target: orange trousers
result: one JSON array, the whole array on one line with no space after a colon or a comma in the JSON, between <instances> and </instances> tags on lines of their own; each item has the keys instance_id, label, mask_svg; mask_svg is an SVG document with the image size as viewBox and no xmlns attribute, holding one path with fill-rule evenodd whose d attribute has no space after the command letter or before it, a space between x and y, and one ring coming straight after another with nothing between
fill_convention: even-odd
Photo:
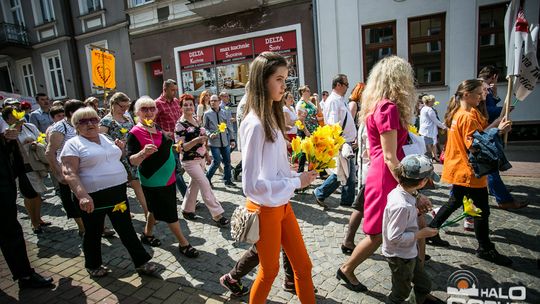
<instances>
[{"instance_id":1,"label":"orange trousers","mask_svg":"<svg viewBox=\"0 0 540 304\"><path fill-rule=\"evenodd\" d=\"M258 272L250 293L250 303L253 304L265 303L272 286L273 282L279 271L280 249L283 248L289 259L294 273L294 277L296 292L301 303L307 304L315 303L315 298L314 289L311 272L312 265L303 240L299 226L289 202L285 205L277 207L268 207L260 206L248 200L246 208L252 211L260 209L259 218L260 238L256 245L260 263Z\"/></svg>"}]
</instances>

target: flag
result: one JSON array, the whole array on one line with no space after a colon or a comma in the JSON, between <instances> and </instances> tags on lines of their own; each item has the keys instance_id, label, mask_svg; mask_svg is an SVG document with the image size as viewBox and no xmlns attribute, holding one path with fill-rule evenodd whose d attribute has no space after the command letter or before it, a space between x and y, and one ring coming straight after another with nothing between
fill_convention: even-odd
<instances>
[{"instance_id":1,"label":"flag","mask_svg":"<svg viewBox=\"0 0 540 304\"><path fill-rule=\"evenodd\" d=\"M518 1L514 0L509 5L505 18L505 31L507 75L511 75L515 76L514 83L514 92L516 99L522 101L532 92L540 76L540 71L536 55L538 31L538 25L529 25L525 17L523 9L517 6Z\"/></svg>"}]
</instances>

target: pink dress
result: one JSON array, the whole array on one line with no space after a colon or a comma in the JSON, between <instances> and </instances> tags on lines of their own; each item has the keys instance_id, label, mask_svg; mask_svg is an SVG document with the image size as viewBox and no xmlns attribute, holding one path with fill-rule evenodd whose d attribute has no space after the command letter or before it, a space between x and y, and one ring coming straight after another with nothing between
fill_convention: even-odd
<instances>
[{"instance_id":1,"label":"pink dress","mask_svg":"<svg viewBox=\"0 0 540 304\"><path fill-rule=\"evenodd\" d=\"M364 216L363 230L365 234L374 235L382 233L382 224L383 214L387 201L387 196L398 184L385 163L381 144L380 135L391 130L397 130L397 156L400 161L405 156L402 147L407 143L408 131L400 122L399 112L397 106L389 100L383 99L378 104L373 114L369 115L366 120L367 136L369 141L370 165L366 180L365 193Z\"/></svg>"}]
</instances>

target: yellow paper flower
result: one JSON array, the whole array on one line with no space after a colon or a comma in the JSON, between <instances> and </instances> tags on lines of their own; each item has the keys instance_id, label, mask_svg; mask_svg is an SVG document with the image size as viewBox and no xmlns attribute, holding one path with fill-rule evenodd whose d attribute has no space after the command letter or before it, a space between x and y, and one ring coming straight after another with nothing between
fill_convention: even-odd
<instances>
[{"instance_id":1,"label":"yellow paper flower","mask_svg":"<svg viewBox=\"0 0 540 304\"><path fill-rule=\"evenodd\" d=\"M303 130L304 129L304 125L300 120L296 120L295 122L295 126L300 130Z\"/></svg>"},{"instance_id":2,"label":"yellow paper flower","mask_svg":"<svg viewBox=\"0 0 540 304\"><path fill-rule=\"evenodd\" d=\"M127 210L126 201L124 201L115 205L114 206L114 207L112 211L114 212L119 211L123 213L123 212Z\"/></svg>"},{"instance_id":3,"label":"yellow paper flower","mask_svg":"<svg viewBox=\"0 0 540 304\"><path fill-rule=\"evenodd\" d=\"M151 127L153 123L153 120L151 119L143 119L145 125Z\"/></svg>"},{"instance_id":4,"label":"yellow paper flower","mask_svg":"<svg viewBox=\"0 0 540 304\"><path fill-rule=\"evenodd\" d=\"M24 111L20 111L20 112L14 109L13 108L12 115L16 120L20 120L24 118L25 113Z\"/></svg>"},{"instance_id":5,"label":"yellow paper flower","mask_svg":"<svg viewBox=\"0 0 540 304\"><path fill-rule=\"evenodd\" d=\"M219 133L221 133L225 132L225 131L227 127L227 126L225 122L223 122L218 125L218 129Z\"/></svg>"},{"instance_id":6,"label":"yellow paper flower","mask_svg":"<svg viewBox=\"0 0 540 304\"><path fill-rule=\"evenodd\" d=\"M301 151L301 138L299 137L295 137L291 142L292 151L296 154L300 153Z\"/></svg>"},{"instance_id":7,"label":"yellow paper flower","mask_svg":"<svg viewBox=\"0 0 540 304\"><path fill-rule=\"evenodd\" d=\"M435 101L434 104L436 106L440 104L440 102L439 101Z\"/></svg>"},{"instance_id":8,"label":"yellow paper flower","mask_svg":"<svg viewBox=\"0 0 540 304\"><path fill-rule=\"evenodd\" d=\"M481 209L475 206L473 200L464 196L463 201L464 209L464 213L465 213L470 216L480 217L481 215L479 214L483 211Z\"/></svg>"},{"instance_id":9,"label":"yellow paper flower","mask_svg":"<svg viewBox=\"0 0 540 304\"><path fill-rule=\"evenodd\" d=\"M304 102L302 102L301 105L302 108L306 108L306 103Z\"/></svg>"},{"instance_id":10,"label":"yellow paper flower","mask_svg":"<svg viewBox=\"0 0 540 304\"><path fill-rule=\"evenodd\" d=\"M410 132L416 135L418 135L418 129L413 125L409 125L408 130Z\"/></svg>"},{"instance_id":11,"label":"yellow paper flower","mask_svg":"<svg viewBox=\"0 0 540 304\"><path fill-rule=\"evenodd\" d=\"M120 131L123 135L124 134L128 132L129 131L125 128L121 128Z\"/></svg>"},{"instance_id":12,"label":"yellow paper flower","mask_svg":"<svg viewBox=\"0 0 540 304\"><path fill-rule=\"evenodd\" d=\"M36 140L37 142L41 144L45 144L46 134L42 133L40 133L40 134Z\"/></svg>"}]
</instances>

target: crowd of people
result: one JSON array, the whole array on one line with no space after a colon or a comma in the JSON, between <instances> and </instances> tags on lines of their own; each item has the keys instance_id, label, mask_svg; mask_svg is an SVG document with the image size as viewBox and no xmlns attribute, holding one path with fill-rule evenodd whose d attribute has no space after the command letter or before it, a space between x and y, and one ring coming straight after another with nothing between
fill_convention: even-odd
<instances>
[{"instance_id":1,"label":"crowd of people","mask_svg":"<svg viewBox=\"0 0 540 304\"><path fill-rule=\"evenodd\" d=\"M310 200L325 210L330 206L324 201L341 186L340 206L351 207L348 229L340 250L350 257L335 273L349 290L363 292L369 290L355 274L355 269L381 246L392 273L392 290L387 302L402 303L414 288L417 303L443 303L431 294L431 282L424 269L426 243L437 246L450 246L437 232L453 212L463 206L463 197L471 198L483 215L470 217L465 228L474 230L478 243L477 256L498 265L511 266L512 260L497 251L489 236L489 214L488 194L494 195L501 209L523 208L527 204L513 199L500 177L498 167L478 175L469 160L469 154L482 152L473 143L473 133L483 132L496 138L510 131L511 124L497 105L496 82L498 71L492 67L483 68L478 78L462 81L451 99L443 120L439 119L434 96L423 94L417 97L412 66L405 60L394 55L382 59L372 69L366 83L357 83L347 97L350 84L346 75L338 74L332 79L332 92L322 91L322 99L305 84L295 92L287 91L288 62L279 54L265 51L252 62L245 94L233 114L228 93L204 91L197 97L187 94L178 95L177 82L171 79L164 81L162 94L156 99L143 95L134 102L123 92L114 93L108 100L108 114L99 108L97 98L51 102L45 93L35 96L40 109L29 111L28 105L15 99L4 100L0 130L0 195L8 199L5 210L8 215L0 228L0 246L14 278L21 288L51 286L53 280L33 272L28 260L21 227L17 220L17 187L24 201L34 233L39 234L51 223L42 220L40 210L45 179L51 177L67 217L75 220L82 243L86 269L92 278L104 277L110 272L101 258L101 239L117 233L132 259L135 270L142 275L153 275L158 269L144 246L161 246L160 236L153 233L157 221L165 223L178 242L178 252L189 259L200 256L180 227L177 206L177 189L182 197L180 209L184 220L197 221L196 207L199 193L215 224L224 230L231 224L213 189L214 173L220 169L225 187L236 188L239 175L247 209L259 214L259 239L219 282L236 296L250 295L250 303L264 303L279 271L279 258L282 251L285 273L284 290L296 293L302 303L315 303L316 288L312 280L312 264L290 201L295 194L306 191L317 178L325 179L314 191ZM338 124L341 128L344 142L338 157L342 158L339 169L322 172L306 169L306 156L291 162L291 140L308 137L320 126ZM439 178L434 172L433 162L443 162L442 180L452 185L448 200L428 224L425 215L433 210L429 198L420 192ZM127 193L128 184L132 189L144 213L145 225L139 236L133 227ZM406 146L411 144L410 126L415 121L425 144L425 155L407 153ZM241 283L242 277L259 265L258 272L251 289ZM231 150L241 150L242 161L233 168L231 164ZM355 237L361 223L365 237L356 245ZM109 218L114 231L105 226L105 215ZM183 178L187 172L189 184Z\"/></svg>"}]
</instances>

